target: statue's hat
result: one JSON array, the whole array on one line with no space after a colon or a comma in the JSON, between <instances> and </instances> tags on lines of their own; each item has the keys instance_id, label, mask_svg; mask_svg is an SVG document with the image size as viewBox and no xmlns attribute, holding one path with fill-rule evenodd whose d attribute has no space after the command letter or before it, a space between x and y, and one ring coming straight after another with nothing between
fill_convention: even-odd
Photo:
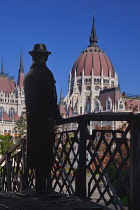
<instances>
[{"instance_id":1,"label":"statue's hat","mask_svg":"<svg viewBox=\"0 0 140 210\"><path fill-rule=\"evenodd\" d=\"M34 54L40 53L49 55L52 53L48 51L47 50L46 45L44 44L35 44L33 50L28 52L30 53L28 54L32 55L36 55Z\"/></svg>"}]
</instances>

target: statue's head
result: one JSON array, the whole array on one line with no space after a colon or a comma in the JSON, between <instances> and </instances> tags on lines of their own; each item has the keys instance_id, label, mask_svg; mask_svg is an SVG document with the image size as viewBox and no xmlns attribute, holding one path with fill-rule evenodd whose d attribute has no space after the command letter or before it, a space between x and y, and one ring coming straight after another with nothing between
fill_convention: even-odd
<instances>
[{"instance_id":1,"label":"statue's head","mask_svg":"<svg viewBox=\"0 0 140 210\"><path fill-rule=\"evenodd\" d=\"M45 57L47 61L48 57L51 53L52 52L47 51L47 48L45 44L35 44L33 50L31 51L29 51L29 53L33 58L33 60L39 60L39 59L44 57L44 59Z\"/></svg>"}]
</instances>

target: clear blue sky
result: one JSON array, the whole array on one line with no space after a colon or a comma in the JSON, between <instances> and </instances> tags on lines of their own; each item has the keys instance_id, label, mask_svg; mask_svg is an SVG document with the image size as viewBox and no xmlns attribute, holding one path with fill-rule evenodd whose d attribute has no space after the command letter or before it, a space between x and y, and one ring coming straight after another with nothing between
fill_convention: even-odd
<instances>
[{"instance_id":1,"label":"clear blue sky","mask_svg":"<svg viewBox=\"0 0 140 210\"><path fill-rule=\"evenodd\" d=\"M122 92L134 94L140 94L140 13L140 0L0 0L0 65L3 56L5 72L17 79L21 46L22 46L23 59L25 74L27 73L32 62L31 57L28 53L33 47L35 43L43 43L47 45L48 50L52 52L47 63L48 66L52 71L57 82L58 99L61 87L62 87L64 97L67 93L68 81L68 76L76 59L80 55L81 51L89 45L89 39L92 23L93 12L95 9L96 15L96 27L98 39L98 44L106 53L112 62L119 77L119 81Z\"/></svg>"}]
</instances>

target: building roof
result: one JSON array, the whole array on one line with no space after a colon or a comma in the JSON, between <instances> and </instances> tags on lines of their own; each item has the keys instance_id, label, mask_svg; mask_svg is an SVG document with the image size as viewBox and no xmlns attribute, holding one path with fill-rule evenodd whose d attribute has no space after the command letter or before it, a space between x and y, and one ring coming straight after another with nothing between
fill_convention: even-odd
<instances>
[{"instance_id":1,"label":"building roof","mask_svg":"<svg viewBox=\"0 0 140 210\"><path fill-rule=\"evenodd\" d=\"M68 109L67 116L70 117L74 116L73 108L69 105Z\"/></svg>"},{"instance_id":2,"label":"building roof","mask_svg":"<svg viewBox=\"0 0 140 210\"><path fill-rule=\"evenodd\" d=\"M115 78L115 73L114 68L110 60L106 54L98 47L89 47L84 51L82 52L75 62L72 69L72 76L74 77L76 70L76 76L82 76L83 70L84 72L84 76L88 76L92 75L92 70L94 76L102 76Z\"/></svg>"},{"instance_id":3,"label":"building roof","mask_svg":"<svg viewBox=\"0 0 140 210\"><path fill-rule=\"evenodd\" d=\"M109 99L111 99L112 103L115 104L117 104L115 103L119 100L118 99L122 98L122 94L121 93L120 88L110 88L112 89L107 89L100 92L99 96L99 100L101 103L103 110L103 111L106 110L106 101Z\"/></svg>"},{"instance_id":4,"label":"building roof","mask_svg":"<svg viewBox=\"0 0 140 210\"><path fill-rule=\"evenodd\" d=\"M12 117L12 118L14 121L18 121L20 118L17 113L14 113Z\"/></svg>"},{"instance_id":5,"label":"building roof","mask_svg":"<svg viewBox=\"0 0 140 210\"><path fill-rule=\"evenodd\" d=\"M2 91L6 93L10 93L14 91L15 89L15 84L14 80L5 75L0 75L0 91Z\"/></svg>"},{"instance_id":6,"label":"building roof","mask_svg":"<svg viewBox=\"0 0 140 210\"><path fill-rule=\"evenodd\" d=\"M11 120L6 112L4 112L2 116L3 121L11 121Z\"/></svg>"},{"instance_id":7,"label":"building roof","mask_svg":"<svg viewBox=\"0 0 140 210\"><path fill-rule=\"evenodd\" d=\"M125 101L125 108L128 112L129 111L135 112L140 111L140 98L138 97L133 97L123 96L123 97Z\"/></svg>"},{"instance_id":8,"label":"building roof","mask_svg":"<svg viewBox=\"0 0 140 210\"><path fill-rule=\"evenodd\" d=\"M62 90L61 88L60 95L59 108L60 113L62 117L65 116L66 118L66 109L63 101Z\"/></svg>"}]
</instances>

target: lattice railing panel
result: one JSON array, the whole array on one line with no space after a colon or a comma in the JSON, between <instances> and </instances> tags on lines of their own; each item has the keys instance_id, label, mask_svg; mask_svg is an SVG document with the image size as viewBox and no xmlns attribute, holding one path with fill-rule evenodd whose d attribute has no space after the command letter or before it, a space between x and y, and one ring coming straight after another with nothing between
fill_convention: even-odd
<instances>
[{"instance_id":1,"label":"lattice railing panel","mask_svg":"<svg viewBox=\"0 0 140 210\"><path fill-rule=\"evenodd\" d=\"M130 174L129 167L130 150L129 137L128 138L130 129L129 124L125 131L119 130L93 130L90 139L87 144L87 150L89 154L90 159L87 165L87 169L89 170L89 174L88 189L88 196L93 197L96 190L98 191L100 196L97 201L98 203L102 198L107 206L112 202L116 207L116 201L123 210L123 207L120 201L119 196L121 199L121 194L125 194L128 195L129 189L129 172Z\"/></svg>"},{"instance_id":2,"label":"lattice railing panel","mask_svg":"<svg viewBox=\"0 0 140 210\"><path fill-rule=\"evenodd\" d=\"M28 174L28 187L31 188L35 188L35 171L33 169L29 169Z\"/></svg>"},{"instance_id":3,"label":"lattice railing panel","mask_svg":"<svg viewBox=\"0 0 140 210\"><path fill-rule=\"evenodd\" d=\"M7 191L8 190L7 187L7 174L6 165L5 165L1 167L0 170L0 186L1 190Z\"/></svg>"},{"instance_id":4,"label":"lattice railing panel","mask_svg":"<svg viewBox=\"0 0 140 210\"><path fill-rule=\"evenodd\" d=\"M52 172L52 183L54 183L53 188L54 190L59 187L61 189L58 191L62 192L66 192L69 194L73 194L74 192L74 187L75 185L73 184L75 180L75 169L77 168L78 162L78 144L79 144L77 136L77 131L69 131L65 132L57 133L56 138L54 149L54 162Z\"/></svg>"},{"instance_id":5,"label":"lattice railing panel","mask_svg":"<svg viewBox=\"0 0 140 210\"><path fill-rule=\"evenodd\" d=\"M54 157L51 177L53 190L66 193L70 195L74 194L80 197L84 197L94 198L98 194L97 202L103 200L106 205L113 204L115 208L120 207L120 209L124 209L121 201L122 195L126 195L130 194L130 199L133 206L137 203L139 203L138 193L134 192L139 192L139 188L137 188L137 181L139 184L139 160L140 154L139 150L140 146L140 115L135 115L131 113L100 113L98 114L84 115L74 118L70 118L63 120L55 134L54 153ZM6 191L10 190L17 191L25 189L28 187L35 188L35 175L33 170L27 169L26 162L26 145L22 144L27 141L21 141L7 152L0 161L0 164L3 164L0 169L0 186ZM119 121L126 122L127 127L123 130L102 130L100 126L100 130L94 129L89 126L91 122L106 121ZM131 171L130 168L130 149L131 151ZM74 124L73 129L72 129L72 123ZM131 149L130 146L130 138L131 140ZM135 199L138 202L134 202ZM131 180L130 177L130 172L131 174Z\"/></svg>"},{"instance_id":6,"label":"lattice railing panel","mask_svg":"<svg viewBox=\"0 0 140 210\"><path fill-rule=\"evenodd\" d=\"M11 159L11 180L12 186L11 184L12 189L10 190L18 192L20 189L20 178L23 172L23 167L22 158L22 154L23 153L19 152L18 153L14 155Z\"/></svg>"}]
</instances>

